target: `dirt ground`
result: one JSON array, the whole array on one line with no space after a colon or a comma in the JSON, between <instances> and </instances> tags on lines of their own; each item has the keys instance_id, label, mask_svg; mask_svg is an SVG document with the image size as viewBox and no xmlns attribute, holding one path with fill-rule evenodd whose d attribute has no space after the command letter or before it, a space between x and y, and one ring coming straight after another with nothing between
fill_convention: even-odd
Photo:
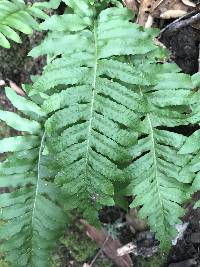
<instances>
[{"instance_id":1,"label":"dirt ground","mask_svg":"<svg viewBox=\"0 0 200 267\"><path fill-rule=\"evenodd\" d=\"M200 209L194 210L193 203L187 204L187 213L183 219L188 225L182 240L178 241L177 245L172 247L168 255L162 255L158 253L154 254L149 258L145 258L141 256L137 257L131 255L135 267L185 267L200 266ZM25 38L25 45L23 47L16 45L10 50L6 51L0 48L0 79L9 79L19 84L30 81L30 74L36 74L40 73L45 60L42 57L34 61L26 57L28 52L43 36L37 34L30 38ZM187 27L171 35L166 32L162 35L160 41L162 41L171 52L171 59L175 61L181 68L186 73L192 74L198 72L199 45L200 41L200 31L191 27ZM71 232L75 241L70 239L68 234L66 234L66 239L60 241L57 251L55 253L56 262L59 262L59 267L81 267L85 261L90 262L95 256L98 251L98 247L94 248L95 245L86 236L83 229L79 227L78 217L74 227L70 228ZM153 248L159 244L155 239L153 234L149 232L148 228L137 230L133 230L130 226L130 220L127 224L127 217L124 211L119 208L105 208L100 215L102 223L106 226L119 225L119 221L123 226L119 228L115 228L116 237L120 240L121 244L126 244L133 241L142 248ZM93 267L102 267L115 266L100 253L99 258ZM3 90L0 87L0 106L4 109L11 109L9 102L5 98ZM1 129L0 136L2 137L9 134L9 130L4 125L0 125ZM87 243L89 248L94 249L92 256L88 248L85 258L82 252ZM181 130L187 132L192 132L188 127ZM193 199L200 199L200 194L196 194ZM76 253L79 253L79 260L76 259ZM84 244L81 248L80 243ZM76 240L76 245L74 245Z\"/></svg>"}]
</instances>

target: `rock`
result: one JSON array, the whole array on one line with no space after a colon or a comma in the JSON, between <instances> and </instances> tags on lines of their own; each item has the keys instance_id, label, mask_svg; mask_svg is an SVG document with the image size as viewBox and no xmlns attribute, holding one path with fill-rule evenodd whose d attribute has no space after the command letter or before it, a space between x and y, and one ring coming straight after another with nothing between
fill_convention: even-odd
<instances>
[{"instance_id":1,"label":"rock","mask_svg":"<svg viewBox=\"0 0 200 267\"><path fill-rule=\"evenodd\" d=\"M137 237L137 241L140 242L146 240L154 240L155 238L155 234L149 231L142 231L144 232L140 232Z\"/></svg>"},{"instance_id":2,"label":"rock","mask_svg":"<svg viewBox=\"0 0 200 267\"><path fill-rule=\"evenodd\" d=\"M178 240L182 240L184 236L184 234L189 224L190 223L180 223L182 224L177 224L176 227L176 231L177 229L178 233L175 239L173 240L172 241L172 245L176 245L178 241Z\"/></svg>"},{"instance_id":3,"label":"rock","mask_svg":"<svg viewBox=\"0 0 200 267\"><path fill-rule=\"evenodd\" d=\"M199 244L200 242L200 232L195 232L191 234L191 242L195 244Z\"/></svg>"},{"instance_id":4,"label":"rock","mask_svg":"<svg viewBox=\"0 0 200 267\"><path fill-rule=\"evenodd\" d=\"M176 263L172 263L167 267L191 267L195 265L196 264L197 264L196 260L194 259L189 259L184 261Z\"/></svg>"}]
</instances>

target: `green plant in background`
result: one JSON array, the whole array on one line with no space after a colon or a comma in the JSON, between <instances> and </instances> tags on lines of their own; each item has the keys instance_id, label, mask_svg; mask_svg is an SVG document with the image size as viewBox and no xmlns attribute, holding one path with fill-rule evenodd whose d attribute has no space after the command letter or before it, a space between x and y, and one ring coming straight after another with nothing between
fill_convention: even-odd
<instances>
[{"instance_id":1,"label":"green plant in background","mask_svg":"<svg viewBox=\"0 0 200 267\"><path fill-rule=\"evenodd\" d=\"M42 128L42 123L45 118L45 114L38 105L18 95L12 89L6 88L6 95L13 105L26 116L29 116L31 119L24 118L12 112L4 111L0 111L0 118L10 126L16 130L29 133L28 134L15 137L9 137L0 141L0 152L14 152L12 155L8 156L7 160L1 163L0 168L0 173L1 187L7 187L12 188L11 193L0 194L0 220L9 222L3 225L0 230L1 240L5 240L1 245L2 250L7 256L7 260L15 266L49 266L49 252L57 239L64 228L66 221L65 215L59 206L59 202L63 200L60 191L52 181L52 178L55 174L54 165L48 156L43 155L45 137L45 133Z\"/></svg>"},{"instance_id":2,"label":"green plant in background","mask_svg":"<svg viewBox=\"0 0 200 267\"><path fill-rule=\"evenodd\" d=\"M94 257L98 254L100 249L95 242L86 236L84 227L77 218L77 214L70 214L69 220L69 224L65 233L60 239L58 245L58 249L55 250L53 257L54 265L57 267L62 267L66 261L66 257L70 257L73 258L74 266L81 267L83 266L83 263L90 262L94 259ZM99 267L113 267L112 262L104 256L102 251L95 261L94 266Z\"/></svg>"},{"instance_id":3,"label":"green plant in background","mask_svg":"<svg viewBox=\"0 0 200 267\"><path fill-rule=\"evenodd\" d=\"M22 43L20 37L17 31L21 32L25 34L32 34L34 29L39 29L39 24L34 18L46 19L48 17L46 13L43 12L44 4L40 3L35 3L32 5L26 5L23 0L0 0L0 46L3 46L5 48L10 48L10 44L9 39L18 43Z\"/></svg>"},{"instance_id":4,"label":"green plant in background","mask_svg":"<svg viewBox=\"0 0 200 267\"><path fill-rule=\"evenodd\" d=\"M140 206L140 217L147 217L151 228L160 241L162 249L167 250L176 234L175 227L184 213L182 205L189 197L192 191L191 182L198 180L190 163L195 158L181 147L188 142L186 136L177 133L177 127L198 122L199 115L198 110L199 92L191 90L198 85L198 75L191 76L180 73L180 69L174 64L164 62L166 52L152 42L158 31L150 29L145 30L132 22L132 15L127 9L118 7L106 8L97 1L81 0L64 0L68 6L67 13L59 16L53 15L41 24L41 29L46 30L50 33L42 43L31 51L30 56L48 55L48 64L40 77L35 77L33 85L25 87L28 97L24 98L16 95L10 88L5 89L7 96L14 106L26 116L20 117L12 112L0 111L0 119L16 130L23 132L22 136L0 139L0 153L11 152L7 160L0 164L0 187L11 187L13 192L0 195L0 219L6 221L0 230L1 248L11 266L50 267L52 250L55 242L62 235L67 219L67 214L72 210L78 210L88 221L99 225L98 212L103 206L115 205L114 199L122 199L122 194L136 196L130 207ZM128 187L122 191L114 185L118 183L127 183ZM47 5L56 8L61 1L52 0Z\"/></svg>"}]
</instances>

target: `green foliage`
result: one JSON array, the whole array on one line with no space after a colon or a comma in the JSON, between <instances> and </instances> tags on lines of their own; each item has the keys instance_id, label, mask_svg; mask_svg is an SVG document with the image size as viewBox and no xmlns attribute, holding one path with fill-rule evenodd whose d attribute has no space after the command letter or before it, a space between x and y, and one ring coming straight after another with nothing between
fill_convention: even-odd
<instances>
[{"instance_id":1,"label":"green foliage","mask_svg":"<svg viewBox=\"0 0 200 267\"><path fill-rule=\"evenodd\" d=\"M16 31L19 31L25 34L32 34L34 29L39 29L39 24L34 18L46 19L48 16L43 11L43 7L40 3L36 3L31 6L25 4L23 0L0 0L0 46L6 48L10 48L10 44L9 39L17 43L21 43L21 39L19 35Z\"/></svg>"},{"instance_id":2,"label":"green foliage","mask_svg":"<svg viewBox=\"0 0 200 267\"><path fill-rule=\"evenodd\" d=\"M175 227L184 213L182 205L198 187L199 155L199 148L196 144L199 139L199 131L189 138L177 132L178 127L199 122L199 91L193 89L199 85L199 75L192 76L180 73L180 69L174 64L165 62L166 53L152 42L158 31L150 29L145 30L131 22L132 14L127 9L115 7L104 9L95 2L87 0L64 0L69 7L68 12L60 16L56 15L46 19L41 25L42 29L50 32L42 43L29 53L33 56L48 55L48 64L40 77L35 77L33 85L28 87L29 100L18 96L9 89L6 90L7 95L15 107L25 114L25 118L6 111L0 111L0 119L15 129L22 131L22 136L6 138L0 141L0 153L13 152L0 166L0 186L13 188L12 192L0 196L1 218L6 222L0 231L0 235L4 242L2 248L6 253L8 261L14 266L49 266L48 258L54 242L61 233L65 222L64 211L77 209L91 222L98 224L98 211L104 206L114 205L116 200L123 199L123 194L134 196L131 207L141 207L140 212L141 217L147 217L152 230L156 233L163 249L168 249L176 234ZM57 7L61 1L50 1L50 5ZM129 185L124 189L118 187L119 183Z\"/></svg>"},{"instance_id":3,"label":"green foliage","mask_svg":"<svg viewBox=\"0 0 200 267\"><path fill-rule=\"evenodd\" d=\"M136 196L131 205L132 207L142 206L139 213L142 218L148 217L149 223L153 231L157 233L157 238L162 241L161 246L165 248L170 246L171 240L175 235L174 225L180 222L179 218L183 216L184 211L181 205L188 197L189 185L195 176L188 172L184 172L180 175L182 169L192 157L178 154L180 148L187 138L181 134L176 133L176 126L188 124L186 113L188 104L193 102L194 93L189 90L194 87L189 76L179 73L177 67L172 64L155 65L146 61L144 65L143 61L137 68L143 70L143 79L147 81L150 75L154 75L149 82L149 86L139 86L138 91L138 95L145 99L146 103L145 107L146 111L142 113L142 119L138 126L141 134L137 145L133 146L130 150L134 159L133 163L128 166L127 170L131 178L131 182L127 189L127 193ZM159 73L156 78L156 73Z\"/></svg>"},{"instance_id":4,"label":"green foliage","mask_svg":"<svg viewBox=\"0 0 200 267\"><path fill-rule=\"evenodd\" d=\"M189 192L191 195L196 192L200 190L200 131L199 129L195 131L194 132L194 133L186 139L183 145L179 151L179 154L184 156L185 157L190 157L183 169L181 174L185 172L189 172L187 173L195 177L192 182L192 185ZM196 92L196 97L194 97L192 105L190 106L191 110L190 116L188 118L189 123L194 124L199 128L200 121L199 96L199 91ZM192 76L192 80L195 86L199 86L200 77L199 73ZM194 207L199 209L200 205L200 201L197 201Z\"/></svg>"},{"instance_id":5,"label":"green foliage","mask_svg":"<svg viewBox=\"0 0 200 267\"><path fill-rule=\"evenodd\" d=\"M57 240L66 222L66 218L63 212L59 207L59 203L62 202L62 195L59 189L52 182L54 171L51 159L43 154L46 133L43 128L43 121L45 117L45 113L33 102L17 95L10 88L6 88L6 94L9 99L16 108L26 115L29 114L31 118L29 120L22 117L20 121L18 115L11 112L5 112L1 111L1 120L6 121L8 125L15 129L28 133L27 135L23 135L16 137L9 137L0 141L0 153L11 152L15 152L0 164L0 183L1 187L5 187L12 188L11 193L0 194L0 205L1 209L0 216L0 220L7 222L1 226L0 233L2 242L1 249L7 256L7 260L14 266L49 266L49 254L54 244L54 240Z\"/></svg>"},{"instance_id":6,"label":"green foliage","mask_svg":"<svg viewBox=\"0 0 200 267\"><path fill-rule=\"evenodd\" d=\"M42 28L46 30L52 30L55 38L49 37L38 47L34 48L30 54L36 56L47 54L54 58L45 69L43 74L33 85L30 95L39 94L46 98L42 107L50 116L45 125L47 133L51 136L51 145L48 149L51 153L56 155L56 160L60 166L61 170L56 177L55 182L64 188L67 198L65 209L79 208L83 210L84 216L89 220L93 222L98 215L96 211L104 205L114 205L113 197L114 191L113 186L114 180L124 180L126 176L119 166L122 162L131 160L131 155L127 148L136 143L137 133L134 129L139 117L135 112L140 100L135 93L125 86L124 82L140 83L142 79L135 75L134 70L130 65L111 57L117 55L126 55L139 53L144 54L156 48L152 43L149 35L138 26L131 23L132 14L126 9L113 8L104 10L97 16L93 6L85 3L77 7L75 1L69 1L70 8L75 8L75 14L69 14L51 17L42 24ZM144 47L138 46L138 42L141 37L144 41ZM53 93L57 87L61 88L60 92ZM136 35L135 39L130 37ZM76 20L76 25L72 22Z\"/></svg>"}]
</instances>

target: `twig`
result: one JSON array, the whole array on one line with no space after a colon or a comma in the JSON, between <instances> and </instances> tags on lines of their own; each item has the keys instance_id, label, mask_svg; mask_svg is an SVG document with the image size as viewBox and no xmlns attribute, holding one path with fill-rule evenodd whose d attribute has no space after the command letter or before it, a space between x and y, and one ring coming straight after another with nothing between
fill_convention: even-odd
<instances>
[{"instance_id":1,"label":"twig","mask_svg":"<svg viewBox=\"0 0 200 267\"><path fill-rule=\"evenodd\" d=\"M168 25L163 29L161 31L159 35L159 38L164 32L168 31L168 33L173 33L173 32L181 29L182 28L197 22L200 21L200 13L198 11L194 11L192 12L187 14L179 18Z\"/></svg>"},{"instance_id":2,"label":"twig","mask_svg":"<svg viewBox=\"0 0 200 267\"><path fill-rule=\"evenodd\" d=\"M107 242L109 238L109 235L107 235L107 236L103 243L101 247L94 258L93 259L89 265L91 267L92 267L95 262L103 250L105 245Z\"/></svg>"},{"instance_id":3,"label":"twig","mask_svg":"<svg viewBox=\"0 0 200 267\"><path fill-rule=\"evenodd\" d=\"M12 89L18 94L22 96L25 96L26 95L24 91L15 83L9 79L7 79L7 81Z\"/></svg>"}]
</instances>

